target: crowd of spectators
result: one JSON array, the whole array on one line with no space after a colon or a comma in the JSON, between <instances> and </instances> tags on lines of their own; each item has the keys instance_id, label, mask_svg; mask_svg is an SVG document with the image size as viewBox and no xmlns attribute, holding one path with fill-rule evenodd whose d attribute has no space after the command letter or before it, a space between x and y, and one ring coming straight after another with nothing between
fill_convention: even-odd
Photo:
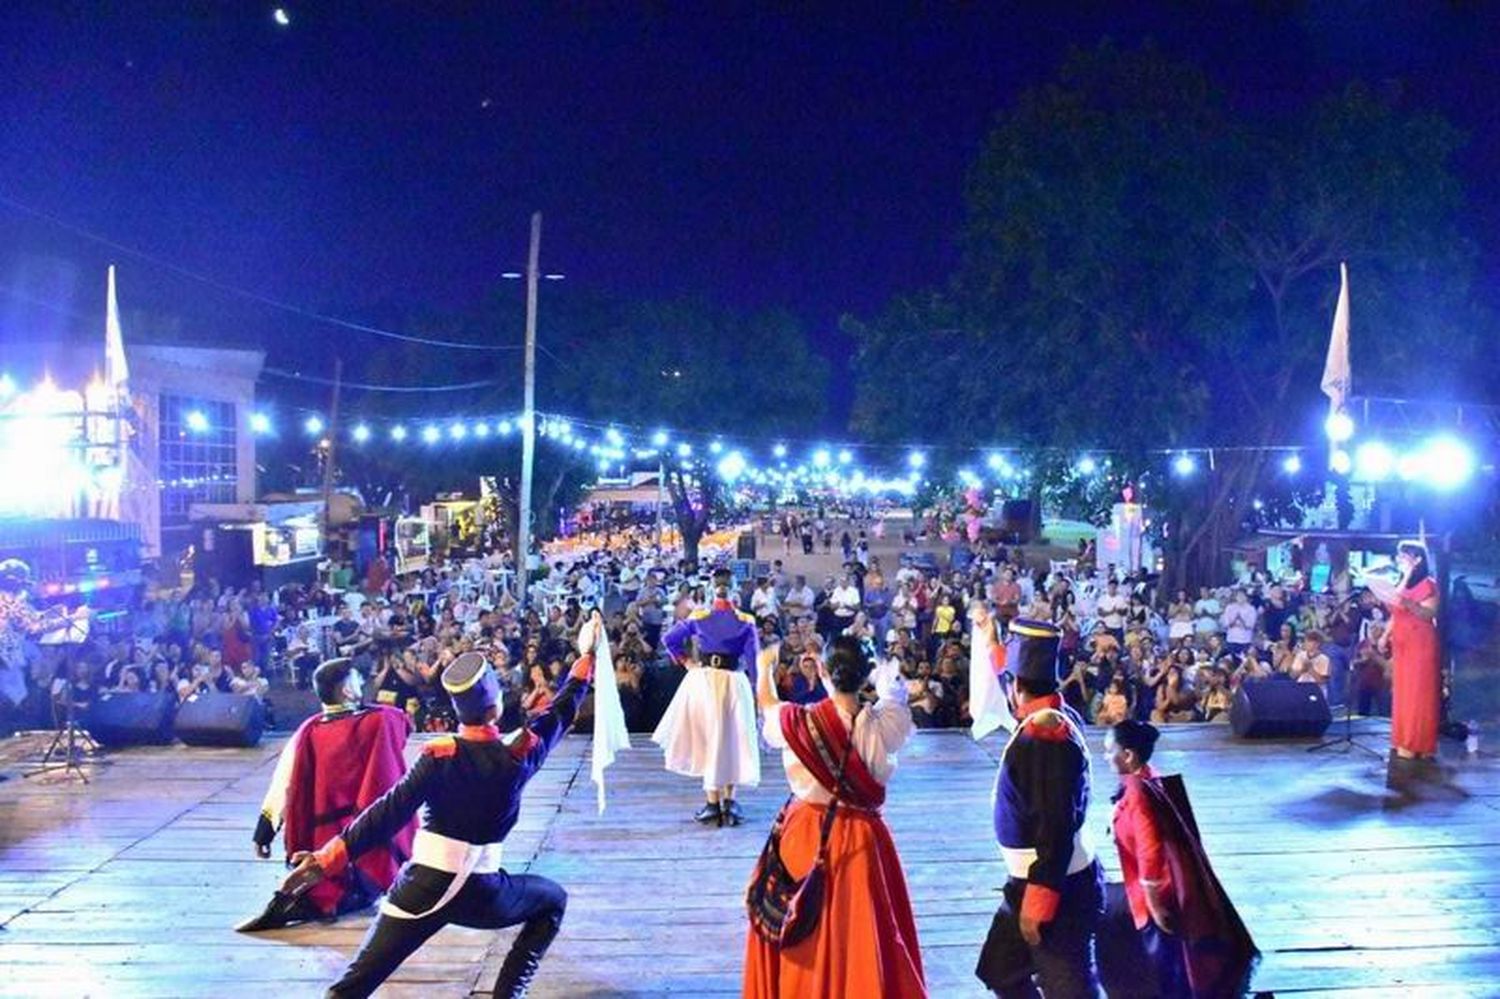
<instances>
[{"instance_id":1,"label":"crowd of spectators","mask_svg":"<svg viewBox=\"0 0 1500 999\"><path fill-rule=\"evenodd\" d=\"M822 698L816 659L834 635L851 635L900 665L919 727L968 725L969 608L984 600L1003 622L1018 616L1054 622L1063 633L1064 697L1089 721L1105 725L1129 716L1165 723L1225 720L1233 693L1242 683L1280 680L1318 684L1334 703L1349 697L1362 714L1387 710L1390 668L1381 606L1336 578L1325 594L1256 576L1227 587L1166 593L1145 573L1122 574L1084 558L1039 566L1004 545L964 546L943 567L931 556L904 549L889 566L870 552L881 521L813 512L787 515L761 524L772 549L841 555L841 569L815 578L785 567L792 557L760 561L754 575L741 574L736 604L755 617L763 644L781 644L775 679L783 700L805 703ZM357 584L346 570L327 574L327 581L264 593L255 585L239 590L206 580L181 593L150 598L132 617L128 635L95 640L72 654L72 676L65 682L59 655L37 655L31 669L33 723L46 724L68 692L83 709L104 689L170 691L180 699L211 690L265 697L271 681L306 688L317 662L334 655L351 656L367 678L367 699L406 710L420 730L449 731L455 722L438 680L444 666L463 651L481 650L532 711L545 708L570 663L579 629L591 607L604 611L627 723L636 732L652 728L683 674L664 654L660 639L670 624L707 605L711 566L729 559L722 548L691 568L673 550L658 550L650 527L624 527L570 545L566 558L549 559L525 609L517 605L510 553L495 553L400 576L377 564Z\"/></svg>"}]
</instances>

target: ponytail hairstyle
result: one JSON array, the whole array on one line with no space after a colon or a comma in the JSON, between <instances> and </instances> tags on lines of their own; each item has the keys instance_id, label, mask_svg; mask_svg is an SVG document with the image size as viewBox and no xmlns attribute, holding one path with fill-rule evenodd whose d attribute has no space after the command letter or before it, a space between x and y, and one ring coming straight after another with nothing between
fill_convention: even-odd
<instances>
[{"instance_id":1,"label":"ponytail hairstyle","mask_svg":"<svg viewBox=\"0 0 1500 999\"><path fill-rule=\"evenodd\" d=\"M871 663L860 640L849 636L840 636L833 639L825 660L825 668L832 685L836 691L843 693L856 693L864 687L871 670Z\"/></svg>"}]
</instances>

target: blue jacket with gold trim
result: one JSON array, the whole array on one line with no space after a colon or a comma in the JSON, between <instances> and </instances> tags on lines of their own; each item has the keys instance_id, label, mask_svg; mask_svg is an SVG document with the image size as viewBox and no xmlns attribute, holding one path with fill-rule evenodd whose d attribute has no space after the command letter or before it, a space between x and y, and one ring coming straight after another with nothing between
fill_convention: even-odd
<instances>
[{"instance_id":1,"label":"blue jacket with gold trim","mask_svg":"<svg viewBox=\"0 0 1500 999\"><path fill-rule=\"evenodd\" d=\"M679 662L688 657L690 641L696 639L699 657L719 656L738 661L738 667L754 679L756 659L759 651L758 638L754 616L738 611L728 600L715 600L711 608L695 610L685 619L672 626L663 637L663 644L673 659Z\"/></svg>"}]
</instances>

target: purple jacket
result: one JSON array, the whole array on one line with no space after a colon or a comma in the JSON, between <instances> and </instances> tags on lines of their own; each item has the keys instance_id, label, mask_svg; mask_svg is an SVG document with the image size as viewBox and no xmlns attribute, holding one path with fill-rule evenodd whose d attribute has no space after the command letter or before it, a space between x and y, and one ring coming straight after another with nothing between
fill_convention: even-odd
<instances>
[{"instance_id":1,"label":"purple jacket","mask_svg":"<svg viewBox=\"0 0 1500 999\"><path fill-rule=\"evenodd\" d=\"M690 640L697 639L698 655L719 654L738 659L740 668L754 681L756 661L759 650L758 638L754 617L739 611L729 601L715 600L712 609L696 609L685 619L674 624L664 635L663 644L674 660L679 662L688 657Z\"/></svg>"}]
</instances>

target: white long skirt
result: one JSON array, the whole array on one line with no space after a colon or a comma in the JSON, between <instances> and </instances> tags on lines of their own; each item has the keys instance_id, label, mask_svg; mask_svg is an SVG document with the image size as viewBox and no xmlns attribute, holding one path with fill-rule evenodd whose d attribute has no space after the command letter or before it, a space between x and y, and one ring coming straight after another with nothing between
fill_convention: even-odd
<instances>
[{"instance_id":1,"label":"white long skirt","mask_svg":"<svg viewBox=\"0 0 1500 999\"><path fill-rule=\"evenodd\" d=\"M704 789L709 792L730 785L756 786L761 778L754 698L745 672L703 667L688 670L651 739L664 748L666 768L671 772L702 778Z\"/></svg>"}]
</instances>

